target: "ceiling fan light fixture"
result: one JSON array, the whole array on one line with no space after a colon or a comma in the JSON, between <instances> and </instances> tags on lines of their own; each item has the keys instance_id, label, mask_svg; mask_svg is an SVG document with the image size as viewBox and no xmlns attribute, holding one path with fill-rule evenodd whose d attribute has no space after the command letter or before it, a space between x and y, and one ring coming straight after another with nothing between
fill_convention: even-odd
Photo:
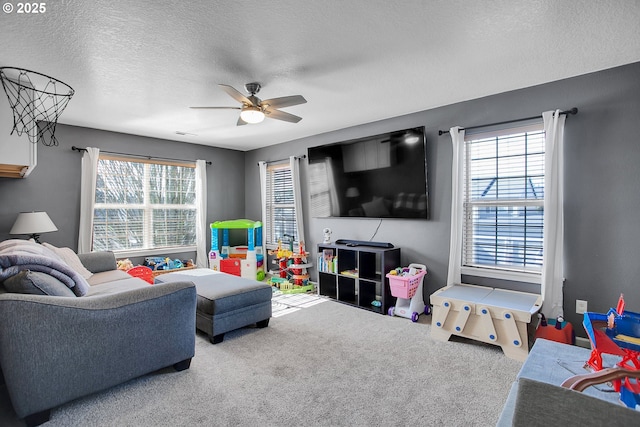
<instances>
[{"instance_id":1,"label":"ceiling fan light fixture","mask_svg":"<svg viewBox=\"0 0 640 427\"><path fill-rule=\"evenodd\" d=\"M242 109L240 115L241 119L245 122L250 124L254 124L259 123L263 121L265 117L265 115L261 109L255 106L247 106Z\"/></svg>"}]
</instances>

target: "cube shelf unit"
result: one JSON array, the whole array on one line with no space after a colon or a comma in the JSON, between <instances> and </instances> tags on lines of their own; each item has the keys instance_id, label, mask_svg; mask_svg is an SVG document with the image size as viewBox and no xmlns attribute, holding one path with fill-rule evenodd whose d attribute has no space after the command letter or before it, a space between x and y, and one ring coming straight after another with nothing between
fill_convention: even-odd
<instances>
[{"instance_id":1,"label":"cube shelf unit","mask_svg":"<svg viewBox=\"0 0 640 427\"><path fill-rule=\"evenodd\" d=\"M331 268L326 268L323 272L319 262L318 281L318 293L341 302L386 315L389 308L395 304L395 298L391 295L386 272L401 266L401 248L387 248L363 246L351 246L336 244L318 244L318 253L320 258L325 253L330 253L333 257L337 256L337 265L334 272ZM372 306L372 301L380 301L380 307Z\"/></svg>"}]
</instances>

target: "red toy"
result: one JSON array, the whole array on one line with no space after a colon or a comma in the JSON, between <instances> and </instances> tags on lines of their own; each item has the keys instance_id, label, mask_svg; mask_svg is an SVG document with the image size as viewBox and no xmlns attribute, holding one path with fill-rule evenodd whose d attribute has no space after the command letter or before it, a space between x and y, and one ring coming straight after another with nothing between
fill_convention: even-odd
<instances>
[{"instance_id":1,"label":"red toy","mask_svg":"<svg viewBox=\"0 0 640 427\"><path fill-rule=\"evenodd\" d=\"M563 321L562 318L547 321L544 315L541 314L542 318L535 335L536 338L542 338L566 344L573 345L575 344L575 333L571 323Z\"/></svg>"},{"instance_id":2,"label":"red toy","mask_svg":"<svg viewBox=\"0 0 640 427\"><path fill-rule=\"evenodd\" d=\"M154 283L153 270L146 266L137 266L127 270L127 273L132 276L140 278L153 285Z\"/></svg>"},{"instance_id":3,"label":"red toy","mask_svg":"<svg viewBox=\"0 0 640 427\"><path fill-rule=\"evenodd\" d=\"M226 273L238 276L241 276L241 259L235 258L229 258L225 259L220 259L220 271Z\"/></svg>"},{"instance_id":4,"label":"red toy","mask_svg":"<svg viewBox=\"0 0 640 427\"><path fill-rule=\"evenodd\" d=\"M585 312L583 324L591 342L592 352L587 364L596 371L603 370L602 354L610 354L621 358L616 366L632 371L640 371L640 314L624 311L624 298L621 294L615 311L612 307L607 314ZM614 390L621 393L621 399L627 406L634 408L640 401L640 385L637 379L627 377L613 381Z\"/></svg>"}]
</instances>

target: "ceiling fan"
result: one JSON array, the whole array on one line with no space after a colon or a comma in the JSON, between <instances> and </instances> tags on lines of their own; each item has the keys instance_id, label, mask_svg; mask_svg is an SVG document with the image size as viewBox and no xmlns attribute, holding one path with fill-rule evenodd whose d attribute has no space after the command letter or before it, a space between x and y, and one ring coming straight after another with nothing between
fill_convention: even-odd
<instances>
[{"instance_id":1,"label":"ceiling fan","mask_svg":"<svg viewBox=\"0 0 640 427\"><path fill-rule=\"evenodd\" d=\"M254 82L245 84L245 89L250 95L246 96L231 86L223 84L218 84L222 89L234 99L242 104L242 107L189 107L193 109L236 109L240 110L240 116L237 122L237 126L259 123L263 121L265 117L295 123L299 122L302 118L298 116L278 110L282 108L307 103L306 99L300 95L296 95L262 100L255 95L260 91L261 87L259 83Z\"/></svg>"}]
</instances>

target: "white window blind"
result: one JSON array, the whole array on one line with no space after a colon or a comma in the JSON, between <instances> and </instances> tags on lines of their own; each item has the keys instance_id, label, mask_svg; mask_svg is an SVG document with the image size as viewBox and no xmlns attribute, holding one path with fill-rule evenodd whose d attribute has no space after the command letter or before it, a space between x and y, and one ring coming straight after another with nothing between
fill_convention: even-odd
<instances>
[{"instance_id":1,"label":"white window blind","mask_svg":"<svg viewBox=\"0 0 640 427\"><path fill-rule=\"evenodd\" d=\"M292 238L294 242L298 242L292 175L290 165L288 164L275 164L267 166L266 189L266 222L265 226L266 240L266 244L272 246L277 244L278 240L288 241Z\"/></svg>"},{"instance_id":2,"label":"white window blind","mask_svg":"<svg viewBox=\"0 0 640 427\"><path fill-rule=\"evenodd\" d=\"M197 208L195 186L195 165L148 160L144 160L108 155L101 155L98 164L94 213L93 240L93 251L108 250L116 252L145 251L160 249L167 252L194 249L196 240L196 218Z\"/></svg>"},{"instance_id":3,"label":"white window blind","mask_svg":"<svg viewBox=\"0 0 640 427\"><path fill-rule=\"evenodd\" d=\"M544 202L544 145L545 137L542 123L522 127L466 136L465 141L463 252L462 256L463 274L473 274L484 275L481 270L491 269L539 275L542 267Z\"/></svg>"}]
</instances>

